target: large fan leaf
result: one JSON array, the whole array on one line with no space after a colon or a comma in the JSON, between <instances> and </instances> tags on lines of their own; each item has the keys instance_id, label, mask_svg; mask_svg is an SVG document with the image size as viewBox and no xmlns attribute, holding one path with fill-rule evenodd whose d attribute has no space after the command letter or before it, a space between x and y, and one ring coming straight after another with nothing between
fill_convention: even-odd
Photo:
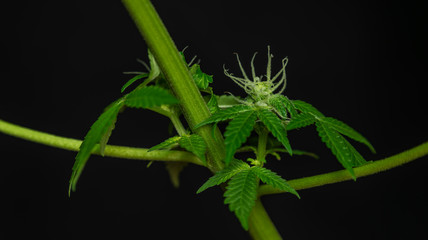
<instances>
[{"instance_id":1,"label":"large fan leaf","mask_svg":"<svg viewBox=\"0 0 428 240\"><path fill-rule=\"evenodd\" d=\"M315 123L316 119L315 120L314 116L309 113L301 113L296 115L295 115L287 125L286 128L287 130L291 130L308 126L314 123Z\"/></svg>"},{"instance_id":2,"label":"large fan leaf","mask_svg":"<svg viewBox=\"0 0 428 240\"><path fill-rule=\"evenodd\" d=\"M301 198L300 197L296 190L289 185L286 181L286 180L281 177L274 172L268 169L261 167L255 166L251 168L251 171L253 171L261 181L265 183L281 190L289 192L295 195L299 198Z\"/></svg>"},{"instance_id":3,"label":"large fan leaf","mask_svg":"<svg viewBox=\"0 0 428 240\"><path fill-rule=\"evenodd\" d=\"M205 155L206 149L206 145L204 139L200 136L196 134L193 134L189 136L182 136L180 140L179 141L180 146L193 153L194 154L205 163L206 163Z\"/></svg>"},{"instance_id":4,"label":"large fan leaf","mask_svg":"<svg viewBox=\"0 0 428 240\"><path fill-rule=\"evenodd\" d=\"M229 204L229 209L234 212L237 217L240 221L242 226L245 230L248 230L248 219L251 211L255 203L257 196L257 192L258 180L256 174L250 169L246 169L248 170L243 170L231 178L224 194L225 198L224 204Z\"/></svg>"},{"instance_id":5,"label":"large fan leaf","mask_svg":"<svg viewBox=\"0 0 428 240\"><path fill-rule=\"evenodd\" d=\"M208 124L215 123L226 120L231 119L238 115L240 113L251 111L253 111L252 107L245 105L237 105L232 107L220 110L216 112L208 118L195 126L195 129L205 125Z\"/></svg>"},{"instance_id":6,"label":"large fan leaf","mask_svg":"<svg viewBox=\"0 0 428 240\"><path fill-rule=\"evenodd\" d=\"M116 120L118 113L120 109L123 105L123 101L119 101L109 107L104 113L103 112L91 127L84 139L82 143L76 156L72 171L69 188L69 195L71 190L75 191L77 182L82 172L84 167L88 160L94 148L105 136L112 128L112 126Z\"/></svg>"},{"instance_id":7,"label":"large fan leaf","mask_svg":"<svg viewBox=\"0 0 428 240\"><path fill-rule=\"evenodd\" d=\"M319 121L316 122L317 130L321 139L327 146L337 158L339 162L343 165L343 167L349 171L355 181L356 178L353 169L353 167L359 166L364 164L367 162L363 158L349 142L342 136L332 127L328 124Z\"/></svg>"},{"instance_id":8,"label":"large fan leaf","mask_svg":"<svg viewBox=\"0 0 428 240\"><path fill-rule=\"evenodd\" d=\"M240 160L233 159L228 166L226 166L223 170L216 172L214 176L210 177L197 191L197 194L211 187L218 185L225 182L241 171L250 168L250 166L246 163Z\"/></svg>"},{"instance_id":9,"label":"large fan leaf","mask_svg":"<svg viewBox=\"0 0 428 240\"><path fill-rule=\"evenodd\" d=\"M127 96L125 100L125 104L130 107L141 108L147 108L160 106L166 104L173 104L178 103L178 100L165 89L155 86L150 86L138 89L133 91Z\"/></svg>"},{"instance_id":10,"label":"large fan leaf","mask_svg":"<svg viewBox=\"0 0 428 240\"><path fill-rule=\"evenodd\" d=\"M374 148L368 140L359 133L349 126L341 121L330 117L324 117L326 118L322 118L323 123L327 124L331 127L333 128L340 133L354 140L364 144L374 153L375 153L375 149Z\"/></svg>"},{"instance_id":11,"label":"large fan leaf","mask_svg":"<svg viewBox=\"0 0 428 240\"><path fill-rule=\"evenodd\" d=\"M292 151L287 135L286 129L284 125L280 119L273 113L271 112L267 109L260 109L258 112L258 116L259 118L265 125L272 134L277 140L281 142L290 155L292 155Z\"/></svg>"},{"instance_id":12,"label":"large fan leaf","mask_svg":"<svg viewBox=\"0 0 428 240\"><path fill-rule=\"evenodd\" d=\"M225 160L226 166L230 162L237 149L244 143L252 131L256 121L257 115L255 111L245 111L247 112L242 112L237 115L228 125L224 134L225 138L226 154Z\"/></svg>"},{"instance_id":13,"label":"large fan leaf","mask_svg":"<svg viewBox=\"0 0 428 240\"><path fill-rule=\"evenodd\" d=\"M304 113L310 113L315 116L320 117L324 117L324 115L314 107L310 104L300 100L292 100L292 102L296 109L297 109Z\"/></svg>"},{"instance_id":14,"label":"large fan leaf","mask_svg":"<svg viewBox=\"0 0 428 240\"><path fill-rule=\"evenodd\" d=\"M195 82L199 89L205 89L208 87L209 83L212 83L213 81L212 75L210 75L203 73L200 67L200 65L196 64L195 64L191 66L190 71L192 75Z\"/></svg>"}]
</instances>

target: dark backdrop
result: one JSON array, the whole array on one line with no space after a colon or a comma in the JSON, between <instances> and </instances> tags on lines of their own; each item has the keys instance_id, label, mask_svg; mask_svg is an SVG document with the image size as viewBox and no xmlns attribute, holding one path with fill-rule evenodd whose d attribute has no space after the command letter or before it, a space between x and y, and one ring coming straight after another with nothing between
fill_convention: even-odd
<instances>
[{"instance_id":1,"label":"dark backdrop","mask_svg":"<svg viewBox=\"0 0 428 240\"><path fill-rule=\"evenodd\" d=\"M186 53L189 58L198 54L204 71L214 76L215 92L220 94L228 90L238 96L244 93L222 74L223 63L236 74L238 70L233 53L238 52L247 67L254 51L259 51L256 66L262 75L266 64L266 46L270 45L274 56L273 67L278 71L282 57L289 56L287 97L309 101L327 115L340 119L357 129L371 141L379 154L373 155L363 146L355 144L367 160L376 160L399 152L428 140L428 127L426 123L427 35L427 3L422 1L264 1L258 4L241 1L154 1L156 6L179 49L189 46ZM236 219L222 203L221 190L213 189L196 196L195 191L211 175L207 170L194 166L187 167L182 174L182 187L177 190L171 186L163 164L155 163L147 170L145 162L92 156L71 199L67 197L68 182L75 153L36 144L0 134L1 164L1 215L6 239L23 239L30 236L46 239L166 239L248 239ZM2 6L2 55L0 118L24 126L58 135L82 139L103 108L120 96L120 88L129 78L122 71L143 70L136 57L147 61L145 44L120 1L17 1ZM287 194L262 198L266 207L284 239L391 239L414 239L427 234L427 196L425 171L428 166L425 158L381 174L343 183L300 191L301 201ZM287 179L291 179L341 169L340 165L319 140L313 127L289 134L294 148L316 152L322 157L318 160L302 157L286 158L279 162L272 160L267 164ZM149 112L129 109L120 116L110 144L149 147L168 137L168 120Z\"/></svg>"}]
</instances>

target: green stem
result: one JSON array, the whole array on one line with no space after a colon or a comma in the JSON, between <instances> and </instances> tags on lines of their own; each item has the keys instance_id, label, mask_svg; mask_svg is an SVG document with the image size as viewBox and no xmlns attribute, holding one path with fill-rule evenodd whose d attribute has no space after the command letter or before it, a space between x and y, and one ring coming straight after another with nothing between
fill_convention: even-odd
<instances>
[{"instance_id":1,"label":"green stem","mask_svg":"<svg viewBox=\"0 0 428 240\"><path fill-rule=\"evenodd\" d=\"M428 155L428 142L425 143L403 152L381 160L374 161L365 165L358 167L354 168L354 170L356 177L361 177L366 176L385 171L412 161L424 156ZM330 184L353 179L347 170L340 170L333 172L307 177L302 178L288 181L289 185L295 189L298 190L306 189L324 185ZM267 185L259 186L259 196L267 195L272 194L284 193L284 191L279 190Z\"/></svg>"},{"instance_id":2,"label":"green stem","mask_svg":"<svg viewBox=\"0 0 428 240\"><path fill-rule=\"evenodd\" d=\"M197 87L188 69L187 65L184 61L156 11L149 0L122 0L154 56L175 95L179 100L185 117L191 129L198 123L201 122L210 116L210 112ZM221 134L218 129L215 131L216 137L212 136L211 126L208 125L195 130L205 141L207 145L207 154L208 152L207 166L212 172L216 172L220 170L224 167L223 161L225 153L225 149L222 140Z\"/></svg>"},{"instance_id":3,"label":"green stem","mask_svg":"<svg viewBox=\"0 0 428 240\"><path fill-rule=\"evenodd\" d=\"M249 230L250 234L254 240L261 240L265 239L272 240L278 240L282 239L272 221L266 212L260 199L258 197L250 215L249 222Z\"/></svg>"},{"instance_id":4,"label":"green stem","mask_svg":"<svg viewBox=\"0 0 428 240\"><path fill-rule=\"evenodd\" d=\"M182 162L186 162L204 166L203 162L197 157L189 152L172 150L168 151L156 150L148 152L146 148L136 148L121 146L106 145L104 156L139 160L162 161ZM0 132L30 141L66 150L78 151L82 141L75 139L62 137L30 129L6 122L0 119ZM100 155L99 149L95 149L93 153Z\"/></svg>"}]
</instances>

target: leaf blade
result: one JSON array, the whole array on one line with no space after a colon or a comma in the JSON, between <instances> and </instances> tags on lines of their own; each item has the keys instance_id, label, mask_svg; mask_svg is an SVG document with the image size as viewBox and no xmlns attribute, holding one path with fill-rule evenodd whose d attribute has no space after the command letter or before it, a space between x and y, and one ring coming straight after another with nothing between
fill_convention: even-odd
<instances>
[{"instance_id":1,"label":"leaf blade","mask_svg":"<svg viewBox=\"0 0 428 240\"><path fill-rule=\"evenodd\" d=\"M326 123L332 127L337 131L342 134L354 140L364 144L374 153L376 152L374 148L370 142L368 140L355 130L343 122L339 120L330 117L326 117L321 120L325 123Z\"/></svg>"},{"instance_id":2,"label":"leaf blade","mask_svg":"<svg viewBox=\"0 0 428 240\"><path fill-rule=\"evenodd\" d=\"M277 112L281 117L281 118L285 118L289 115L291 117L292 117L298 114L293 104L286 96L280 94L276 94L269 98L269 103Z\"/></svg>"},{"instance_id":3,"label":"leaf blade","mask_svg":"<svg viewBox=\"0 0 428 240\"><path fill-rule=\"evenodd\" d=\"M189 136L182 136L180 140L178 141L181 147L185 148L186 150L191 152L197 156L206 164L205 152L207 147L203 138L197 134L193 134Z\"/></svg>"},{"instance_id":4,"label":"leaf blade","mask_svg":"<svg viewBox=\"0 0 428 240\"><path fill-rule=\"evenodd\" d=\"M166 148L176 143L182 138L178 136L173 136L175 137L171 137L160 143L148 149L148 152L155 150L162 149L162 148Z\"/></svg>"},{"instance_id":5,"label":"leaf blade","mask_svg":"<svg viewBox=\"0 0 428 240\"><path fill-rule=\"evenodd\" d=\"M97 144L101 141L106 134L110 130L116 119L120 109L123 105L123 101L119 101L112 105L111 107L101 114L91 127L84 139L75 158L75 162L72 169L72 174L70 179L69 190L69 195L71 190L75 191L77 182L90 156L92 151Z\"/></svg>"},{"instance_id":6,"label":"leaf blade","mask_svg":"<svg viewBox=\"0 0 428 240\"><path fill-rule=\"evenodd\" d=\"M364 159L348 141L336 131L331 127L327 124L326 124L321 121L317 121L316 124L318 133L322 140L332 152L336 157L343 167L349 171L355 181L356 179L355 174L352 167L360 166L366 163Z\"/></svg>"},{"instance_id":7,"label":"leaf blade","mask_svg":"<svg viewBox=\"0 0 428 240\"><path fill-rule=\"evenodd\" d=\"M160 106L166 104L174 104L178 103L178 100L165 89L155 86L150 86L138 89L133 91L126 96L125 101L126 106L130 107L139 108L147 108Z\"/></svg>"},{"instance_id":8,"label":"leaf blade","mask_svg":"<svg viewBox=\"0 0 428 240\"><path fill-rule=\"evenodd\" d=\"M196 125L195 128L196 129L200 127L205 125L222 121L230 119L234 117L240 113L252 110L252 107L245 105L237 105L229 108L223 109L222 109L218 111L205 120Z\"/></svg>"},{"instance_id":9,"label":"leaf blade","mask_svg":"<svg viewBox=\"0 0 428 240\"><path fill-rule=\"evenodd\" d=\"M123 85L121 89L121 93L122 93L131 85L135 82L140 79L148 76L150 74L146 73L145 73L135 76L129 80Z\"/></svg>"},{"instance_id":10,"label":"leaf blade","mask_svg":"<svg viewBox=\"0 0 428 240\"><path fill-rule=\"evenodd\" d=\"M248 164L240 160L233 159L228 166L226 166L223 170L219 171L214 175L207 180L197 191L197 195L198 194L213 186L219 185L225 182L241 171L250 168Z\"/></svg>"},{"instance_id":11,"label":"leaf blade","mask_svg":"<svg viewBox=\"0 0 428 240\"><path fill-rule=\"evenodd\" d=\"M286 129L281 120L273 113L268 110L263 108L264 109L259 109L257 113L259 118L265 125L275 138L277 138L282 144L289 153L291 155L292 155L292 151L287 135Z\"/></svg>"},{"instance_id":12,"label":"leaf blade","mask_svg":"<svg viewBox=\"0 0 428 240\"><path fill-rule=\"evenodd\" d=\"M315 123L316 119L309 113L300 113L293 117L287 125L286 128L287 130L291 130L300 128L308 126L314 123Z\"/></svg>"},{"instance_id":13,"label":"leaf blade","mask_svg":"<svg viewBox=\"0 0 428 240\"><path fill-rule=\"evenodd\" d=\"M284 179L276 173L268 169L262 167L256 166L255 166L251 168L251 171L253 171L261 181L265 183L281 190L289 192L295 195L300 199L300 197L296 190L289 185L286 181L285 179Z\"/></svg>"},{"instance_id":14,"label":"leaf blade","mask_svg":"<svg viewBox=\"0 0 428 240\"><path fill-rule=\"evenodd\" d=\"M235 117L228 125L224 134L225 138L226 153L225 160L226 166L230 162L237 149L244 143L252 131L256 121L257 115L255 111L245 111L247 112L242 112Z\"/></svg>"},{"instance_id":15,"label":"leaf blade","mask_svg":"<svg viewBox=\"0 0 428 240\"><path fill-rule=\"evenodd\" d=\"M257 192L258 180L256 175L251 169L247 169L240 172L234 176L233 176L228 185L224 194L225 199L224 202L225 204L229 204L230 211L234 212L237 217L241 223L242 227L246 230L248 230L248 219L251 211L255 203L257 196Z\"/></svg>"},{"instance_id":16,"label":"leaf blade","mask_svg":"<svg viewBox=\"0 0 428 240\"><path fill-rule=\"evenodd\" d=\"M292 102L296 109L297 109L304 113L310 113L315 116L318 117L324 117L324 114L323 114L317 109L310 104L301 100L292 100Z\"/></svg>"}]
</instances>

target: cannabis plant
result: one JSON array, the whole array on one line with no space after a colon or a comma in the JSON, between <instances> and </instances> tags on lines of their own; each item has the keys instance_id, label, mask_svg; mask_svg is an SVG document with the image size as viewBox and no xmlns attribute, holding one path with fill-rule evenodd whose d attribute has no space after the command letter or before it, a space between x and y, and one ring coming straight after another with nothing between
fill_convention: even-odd
<instances>
[{"instance_id":1,"label":"cannabis plant","mask_svg":"<svg viewBox=\"0 0 428 240\"><path fill-rule=\"evenodd\" d=\"M358 177L369 175L398 166L428 154L428 142L397 155L378 161L367 161L354 145L361 144L375 154L375 148L361 133L337 118L323 112L321 106L288 96L288 83L296 80L287 78L288 58L284 56L278 59L273 57L270 46L267 46L267 55L263 54L264 67L260 70L255 67L257 52L251 57L249 66L242 63L237 52L235 65L223 65L224 76L213 76L205 71L205 66L195 57L189 55L185 49L178 50L149 0L124 0L123 2L144 38L148 46L146 62L139 60L142 69L126 73L129 78L120 89L121 96L110 100L91 127L82 141L59 137L25 128L0 120L0 130L7 134L60 148L77 151L69 178L68 194L73 202L74 192L79 191L78 185L86 184L78 180L87 173L85 167L93 154L123 158L147 160L149 166L155 161L164 161L174 187L180 187L179 174L190 163L211 170L212 176L199 183L194 191L199 197L216 187L223 191L224 203L235 216L244 231L248 231L253 239L281 239L280 235L263 207L260 197L270 194L285 193L297 199L304 199L299 190L347 180L357 181ZM121 147L108 144L116 126L121 124L120 116L130 109L141 109L154 112L169 120L171 128L169 137L144 148ZM344 169L339 171L288 181L287 175L270 167L270 163L292 159L297 155L315 158L319 161L331 161L335 159ZM311 126L314 133L330 152L330 158L320 158L308 149L295 149L292 134ZM227 79L228 83L241 88L240 92L220 92L216 90L217 79ZM280 66L277 70L274 65Z\"/></svg>"}]
</instances>

